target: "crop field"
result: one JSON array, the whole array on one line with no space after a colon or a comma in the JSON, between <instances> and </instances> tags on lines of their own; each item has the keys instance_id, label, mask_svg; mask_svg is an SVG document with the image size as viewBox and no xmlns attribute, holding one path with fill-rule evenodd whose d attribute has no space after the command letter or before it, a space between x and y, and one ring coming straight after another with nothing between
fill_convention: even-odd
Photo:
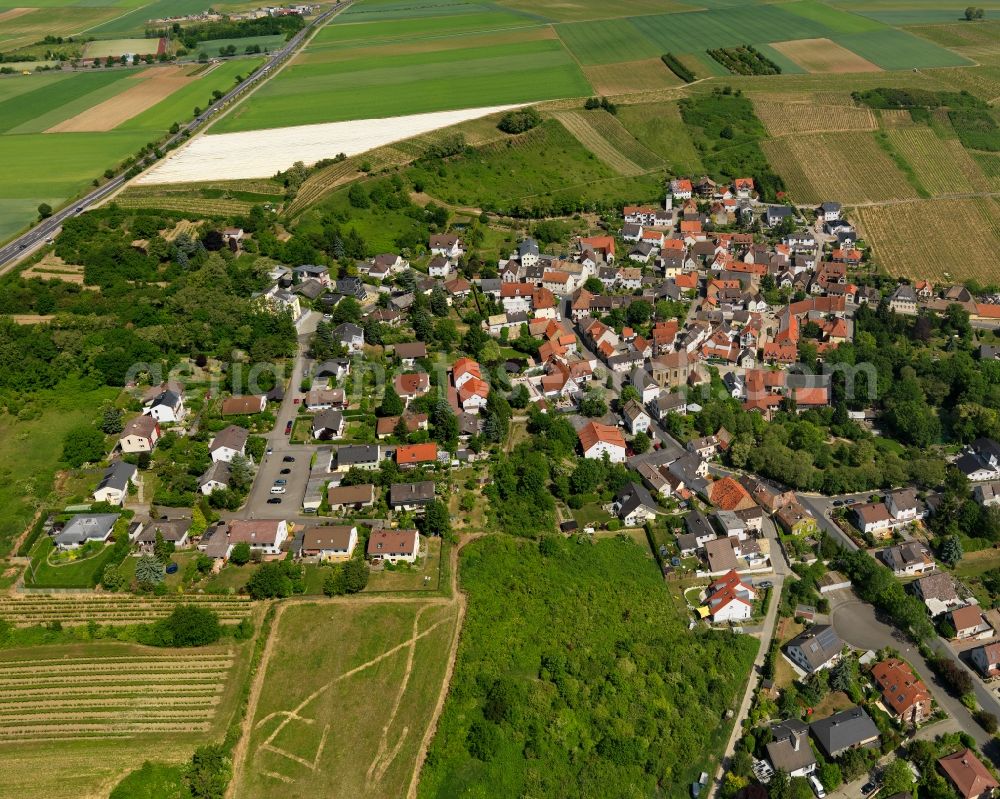
<instances>
[{"instance_id":1,"label":"crop field","mask_svg":"<svg viewBox=\"0 0 1000 799\"><path fill-rule=\"evenodd\" d=\"M850 204L916 197L916 192L901 171L875 140L872 134L864 132L810 134L766 140L761 144L769 161L785 181L792 199L802 203L819 203L830 197L836 197L845 204Z\"/></svg>"},{"instance_id":2,"label":"crop field","mask_svg":"<svg viewBox=\"0 0 1000 799\"><path fill-rule=\"evenodd\" d=\"M215 133L273 128L277 119L284 125L300 125L368 118L386 118L434 111L518 103L562 97L578 97L591 92L585 77L557 40L543 39L499 46L417 53L314 64L292 64L212 128Z\"/></svg>"},{"instance_id":3,"label":"crop field","mask_svg":"<svg viewBox=\"0 0 1000 799\"><path fill-rule=\"evenodd\" d=\"M952 139L944 140L929 128L920 126L892 130L887 134L893 145L903 156L913 169L919 182L933 195L955 193L989 191L990 187L980 168L959 141Z\"/></svg>"},{"instance_id":4,"label":"crop field","mask_svg":"<svg viewBox=\"0 0 1000 799\"><path fill-rule=\"evenodd\" d=\"M949 83L953 89L966 90L991 104L996 105L1000 100L1000 66L992 64L981 64L975 67L944 70L940 70L940 78Z\"/></svg>"},{"instance_id":5,"label":"crop field","mask_svg":"<svg viewBox=\"0 0 1000 799\"><path fill-rule=\"evenodd\" d=\"M58 799L105 796L122 776L148 759L178 762L188 758L195 747L219 737L230 721L245 671L249 644L183 650L157 649L107 642L72 645L46 645L0 652L0 759L4 764L4 795Z\"/></svg>"},{"instance_id":6,"label":"crop field","mask_svg":"<svg viewBox=\"0 0 1000 799\"><path fill-rule=\"evenodd\" d=\"M825 104L808 99L790 101L771 95L752 95L754 110L772 136L794 135L808 133L851 131L872 131L878 129L878 123L872 109L848 104Z\"/></svg>"},{"instance_id":7,"label":"crop field","mask_svg":"<svg viewBox=\"0 0 1000 799\"><path fill-rule=\"evenodd\" d=\"M55 9L33 7L40 4L34 3L32 7L0 7L0 14L5 14L0 20L0 51L8 51L27 46L43 39L46 35L61 36L71 36L80 33L120 15L123 10L106 7L72 6Z\"/></svg>"},{"instance_id":8,"label":"crop field","mask_svg":"<svg viewBox=\"0 0 1000 799\"><path fill-rule=\"evenodd\" d=\"M662 165L662 160L655 154L635 139L616 118L604 111L580 111L556 112L554 116L580 143L619 174L632 176L642 174Z\"/></svg>"},{"instance_id":9,"label":"crop field","mask_svg":"<svg viewBox=\"0 0 1000 799\"><path fill-rule=\"evenodd\" d=\"M665 65L659 58L643 60L584 68L584 73L597 94L605 96L618 95L672 88L684 84Z\"/></svg>"},{"instance_id":10,"label":"crop field","mask_svg":"<svg viewBox=\"0 0 1000 799\"><path fill-rule=\"evenodd\" d=\"M457 605L439 600L420 602L387 602L303 604L284 607L274 629L271 654L263 665L263 689L252 716L252 725L245 757L236 763L235 794L243 799L262 799L279 795L291 799L306 799L317 796L406 797L415 777L414 765L437 705L455 637Z\"/></svg>"},{"instance_id":11,"label":"crop field","mask_svg":"<svg viewBox=\"0 0 1000 799\"><path fill-rule=\"evenodd\" d=\"M995 198L930 200L892 205L860 208L855 211L861 232L872 249L874 257L891 275L948 282L974 279L986 284L996 281L996 253L1000 248L1000 207ZM920 236L913 236L914 229L922 232ZM935 242L933 247L926 246L929 241Z\"/></svg>"},{"instance_id":12,"label":"crop field","mask_svg":"<svg viewBox=\"0 0 1000 799\"><path fill-rule=\"evenodd\" d=\"M499 0L498 5L536 15L540 15L555 21L577 21L663 13L677 11L688 11L708 4L695 1L684 3L673 0L617 0L612 4L587 0Z\"/></svg>"},{"instance_id":13,"label":"crop field","mask_svg":"<svg viewBox=\"0 0 1000 799\"><path fill-rule=\"evenodd\" d=\"M196 76L190 74L201 67L154 67L142 70L113 70L6 78L0 85L0 242L23 228L36 218L36 208L43 202L55 208L84 189L107 168L113 168L144 145L162 136L173 123L190 119L195 105L207 106L213 90L227 90L239 74L245 75L263 59L241 59L226 62Z\"/></svg>"},{"instance_id":14,"label":"crop field","mask_svg":"<svg viewBox=\"0 0 1000 799\"><path fill-rule=\"evenodd\" d=\"M903 70L918 67L927 68L957 66L971 63L968 59L904 31L891 28L847 34L836 37L836 41L866 59L887 70Z\"/></svg>"},{"instance_id":15,"label":"crop field","mask_svg":"<svg viewBox=\"0 0 1000 799\"><path fill-rule=\"evenodd\" d=\"M810 73L836 73L873 72L882 71L879 67L829 39L820 38L773 43L772 47L796 63Z\"/></svg>"},{"instance_id":16,"label":"crop field","mask_svg":"<svg viewBox=\"0 0 1000 799\"><path fill-rule=\"evenodd\" d=\"M973 157L983 173L992 190L1000 190L1000 154L990 153L973 153Z\"/></svg>"},{"instance_id":17,"label":"crop field","mask_svg":"<svg viewBox=\"0 0 1000 799\"><path fill-rule=\"evenodd\" d=\"M255 604L245 599L222 596L181 595L166 597L141 597L125 595L80 593L76 594L34 594L6 596L0 602L0 617L18 627L25 627L56 622L69 626L85 625L91 620L101 625L124 625L142 623L167 616L178 603L194 604L214 610L224 623L236 623L254 612Z\"/></svg>"},{"instance_id":18,"label":"crop field","mask_svg":"<svg viewBox=\"0 0 1000 799\"><path fill-rule=\"evenodd\" d=\"M125 53L133 53L138 55L157 54L160 42L159 38L129 38L127 39L117 39L95 40L86 45L84 56L88 58L103 58L112 57L117 58Z\"/></svg>"}]
</instances>

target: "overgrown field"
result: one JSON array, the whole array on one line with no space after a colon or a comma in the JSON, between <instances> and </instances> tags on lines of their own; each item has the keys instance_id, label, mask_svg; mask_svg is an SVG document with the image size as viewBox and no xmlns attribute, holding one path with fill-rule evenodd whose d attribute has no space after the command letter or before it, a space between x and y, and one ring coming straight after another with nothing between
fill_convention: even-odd
<instances>
[{"instance_id":1,"label":"overgrown field","mask_svg":"<svg viewBox=\"0 0 1000 799\"><path fill-rule=\"evenodd\" d=\"M440 600L424 602L327 603L320 605L295 605L285 608L275 628L272 653L264 665L264 687L254 714L246 757L234 779L237 797L250 799L280 796L290 799L310 799L316 796L405 797L414 776L414 764L440 694L456 629L457 604Z\"/></svg>"},{"instance_id":2,"label":"overgrown field","mask_svg":"<svg viewBox=\"0 0 1000 799\"><path fill-rule=\"evenodd\" d=\"M419 797L490 796L651 796L686 797L700 770L712 772L730 728L724 714L738 702L758 643L747 636L687 631L654 564L632 540L613 539L579 544L552 538L541 555L539 544L496 535L465 546L459 579L468 595L468 608L449 696L420 780Z\"/></svg>"},{"instance_id":3,"label":"overgrown field","mask_svg":"<svg viewBox=\"0 0 1000 799\"><path fill-rule=\"evenodd\" d=\"M108 795L117 780L149 758L169 762L185 761L197 746L218 739L229 723L239 695L250 643L192 650L166 650L103 642L65 646L42 646L0 652L0 759L4 764L4 795L61 799Z\"/></svg>"},{"instance_id":4,"label":"overgrown field","mask_svg":"<svg viewBox=\"0 0 1000 799\"><path fill-rule=\"evenodd\" d=\"M994 197L973 199L931 200L878 207L859 208L854 211L865 239L872 248L875 259L892 275L949 282L974 279L983 284L995 282L997 273L995 255L1000 249L1000 205ZM922 231L920 236L912 235L915 230Z\"/></svg>"},{"instance_id":5,"label":"overgrown field","mask_svg":"<svg viewBox=\"0 0 1000 799\"><path fill-rule=\"evenodd\" d=\"M772 136L794 135L808 133L875 130L879 126L871 109L854 105L848 96L844 95L841 102L834 104L819 102L809 95L788 95L756 94L753 98L754 110Z\"/></svg>"}]
</instances>

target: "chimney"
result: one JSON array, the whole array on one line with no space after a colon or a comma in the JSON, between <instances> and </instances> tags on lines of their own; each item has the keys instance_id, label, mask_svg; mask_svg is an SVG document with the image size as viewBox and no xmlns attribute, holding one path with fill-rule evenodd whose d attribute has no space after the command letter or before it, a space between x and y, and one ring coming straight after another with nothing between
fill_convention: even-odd
<instances>
[{"instance_id":1,"label":"chimney","mask_svg":"<svg viewBox=\"0 0 1000 799\"><path fill-rule=\"evenodd\" d=\"M793 733L792 740L793 751L798 752L800 748L800 736Z\"/></svg>"}]
</instances>

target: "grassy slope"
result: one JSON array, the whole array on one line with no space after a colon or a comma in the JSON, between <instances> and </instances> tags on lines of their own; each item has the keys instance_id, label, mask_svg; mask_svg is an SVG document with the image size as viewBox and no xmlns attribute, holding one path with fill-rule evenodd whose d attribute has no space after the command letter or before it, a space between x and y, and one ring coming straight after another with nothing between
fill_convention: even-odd
<instances>
[{"instance_id":1,"label":"grassy slope","mask_svg":"<svg viewBox=\"0 0 1000 799\"><path fill-rule=\"evenodd\" d=\"M275 631L274 650L265 675L265 686L258 705L245 768L236 778L236 795L250 799L262 799L280 794L284 799L311 799L316 796L405 797L419 744L443 679L455 616L455 606L433 605L421 614L419 630L424 631L440 620L445 622L417 642L412 670L394 720L390 711L405 680L408 651L407 647L353 676L331 684L338 676L409 640L420 604L395 604L389 601L376 604L300 605L286 608ZM310 761L315 758L325 729L326 740L315 770L259 746L272 734L282 716L273 717L257 727L267 716L295 708L319 690L317 697L298 711L301 717L318 723L290 722L274 740L272 745ZM369 769L384 740L390 752L397 743L401 747L394 757L387 755L388 766L382 775ZM268 776L265 772L282 774L291 781L287 783Z\"/></svg>"},{"instance_id":2,"label":"grassy slope","mask_svg":"<svg viewBox=\"0 0 1000 799\"><path fill-rule=\"evenodd\" d=\"M12 542L23 530L34 514L35 503L48 497L52 491L54 474L61 456L63 436L71 427L94 420L102 402L115 398L117 390L108 388L88 390L80 386L67 385L63 389L37 394L35 406L43 409L38 417L18 420L10 416L0 416L0 554L7 553Z\"/></svg>"},{"instance_id":3,"label":"grassy slope","mask_svg":"<svg viewBox=\"0 0 1000 799\"><path fill-rule=\"evenodd\" d=\"M462 552L461 581L469 600L452 686L421 779L419 794L423 798L463 796L688 796L689 782L716 760L728 727L721 717L738 699L758 642L722 633L698 634L687 632L653 563L635 543L609 539L593 545L560 542L557 555L542 557L537 544L496 536L469 544ZM493 731L493 756L485 761L469 754L468 735L474 725ZM491 716L502 721L484 721L484 694L501 686ZM652 773L643 770L642 763L652 763ZM620 749L612 741L628 741Z\"/></svg>"}]
</instances>

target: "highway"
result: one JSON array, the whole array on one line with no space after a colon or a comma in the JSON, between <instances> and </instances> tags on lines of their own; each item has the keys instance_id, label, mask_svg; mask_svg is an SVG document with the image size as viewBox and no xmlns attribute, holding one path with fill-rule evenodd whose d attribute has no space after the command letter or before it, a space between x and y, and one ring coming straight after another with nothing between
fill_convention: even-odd
<instances>
[{"instance_id":1,"label":"highway","mask_svg":"<svg viewBox=\"0 0 1000 799\"><path fill-rule=\"evenodd\" d=\"M317 17L288 41L283 48L270 54L268 62L212 104L200 116L183 126L159 146L164 151L186 139L215 120L228 106L265 81L307 41L310 36L331 18L351 5L352 0L345 0ZM126 170L112 178L82 198L70 203L0 249L0 274L4 273L56 235L66 219L76 216L99 203L123 187L131 178ZM151 157L139 165L144 168L156 163Z\"/></svg>"}]
</instances>

